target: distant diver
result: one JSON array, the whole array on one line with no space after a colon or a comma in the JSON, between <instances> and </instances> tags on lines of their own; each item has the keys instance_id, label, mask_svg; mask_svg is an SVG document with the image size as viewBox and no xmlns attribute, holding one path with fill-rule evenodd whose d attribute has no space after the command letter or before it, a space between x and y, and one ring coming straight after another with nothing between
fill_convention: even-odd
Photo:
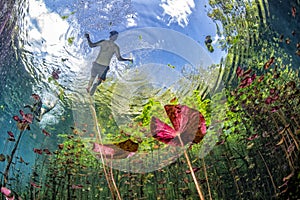
<instances>
[{"instance_id":1,"label":"distant diver","mask_svg":"<svg viewBox=\"0 0 300 200\"><path fill-rule=\"evenodd\" d=\"M47 113L55 107L56 103L56 101L44 100L42 101L41 97L40 96L36 94L32 94L34 101L33 105L25 105L24 108L30 108L31 111L34 115L34 119L36 119L39 123L41 120L43 115Z\"/></svg>"},{"instance_id":2,"label":"distant diver","mask_svg":"<svg viewBox=\"0 0 300 200\"><path fill-rule=\"evenodd\" d=\"M114 42L118 37L118 32L116 31L111 31L110 33L109 40L101 40L95 43L91 42L90 37L88 33L85 33L85 37L86 37L88 41L89 47L93 48L94 47L100 46L101 48L96 60L93 64L91 72L91 77L89 81L88 86L86 89L88 93L92 96L95 92L97 88L101 83L101 82L106 80L106 75L109 69L110 62L113 55L116 54L117 59L120 61L128 61L133 62L133 58L123 58L120 53L120 49L118 45ZM98 75L98 79L96 83L93 82Z\"/></svg>"}]
</instances>

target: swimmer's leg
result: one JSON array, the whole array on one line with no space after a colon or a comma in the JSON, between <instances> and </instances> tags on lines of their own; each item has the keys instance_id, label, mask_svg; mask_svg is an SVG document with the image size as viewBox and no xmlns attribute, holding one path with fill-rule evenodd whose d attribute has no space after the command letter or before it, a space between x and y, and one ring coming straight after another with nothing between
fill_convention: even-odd
<instances>
[{"instance_id":1,"label":"swimmer's leg","mask_svg":"<svg viewBox=\"0 0 300 200\"><path fill-rule=\"evenodd\" d=\"M91 96L94 95L95 92L98 86L101 84L102 80L99 78L95 84L93 84L93 86L90 91L90 94Z\"/></svg>"},{"instance_id":2,"label":"swimmer's leg","mask_svg":"<svg viewBox=\"0 0 300 200\"><path fill-rule=\"evenodd\" d=\"M91 76L90 81L89 79L88 87L86 89L89 94L90 90L90 89L93 83L95 78L97 77L95 76Z\"/></svg>"},{"instance_id":3,"label":"swimmer's leg","mask_svg":"<svg viewBox=\"0 0 300 200\"><path fill-rule=\"evenodd\" d=\"M109 69L109 66L107 66L101 76L98 76L98 80L97 81L93 86L90 92L91 97L95 92L97 88L102 82L106 80L106 75Z\"/></svg>"}]
</instances>

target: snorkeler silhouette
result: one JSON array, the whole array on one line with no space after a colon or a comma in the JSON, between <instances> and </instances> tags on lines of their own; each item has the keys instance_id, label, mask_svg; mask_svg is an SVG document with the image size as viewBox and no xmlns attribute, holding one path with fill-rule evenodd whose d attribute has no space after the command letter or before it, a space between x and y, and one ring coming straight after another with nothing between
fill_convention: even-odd
<instances>
[{"instance_id":1,"label":"snorkeler silhouette","mask_svg":"<svg viewBox=\"0 0 300 200\"><path fill-rule=\"evenodd\" d=\"M31 111L34 115L34 119L36 119L39 123L41 120L43 115L45 114L54 108L56 104L56 101L46 100L48 99L42 100L40 96L36 94L32 94L34 101L33 105L25 105L24 108L30 108Z\"/></svg>"},{"instance_id":2,"label":"snorkeler silhouette","mask_svg":"<svg viewBox=\"0 0 300 200\"><path fill-rule=\"evenodd\" d=\"M120 49L118 45L114 42L117 38L118 36L118 32L116 31L111 31L110 33L109 40L101 40L95 43L91 42L90 37L88 33L85 33L85 37L86 37L88 41L89 47L93 48L94 47L100 46L101 48L96 60L93 64L91 72L91 77L88 84L87 91L91 95L93 95L97 88L101 83L101 82L106 80L106 75L109 69L110 62L113 55L116 54L117 59L120 61L129 61L133 62L133 59L129 58L123 58L120 53ZM96 83L93 82L98 75L98 79ZM92 86L93 83L93 88Z\"/></svg>"}]
</instances>

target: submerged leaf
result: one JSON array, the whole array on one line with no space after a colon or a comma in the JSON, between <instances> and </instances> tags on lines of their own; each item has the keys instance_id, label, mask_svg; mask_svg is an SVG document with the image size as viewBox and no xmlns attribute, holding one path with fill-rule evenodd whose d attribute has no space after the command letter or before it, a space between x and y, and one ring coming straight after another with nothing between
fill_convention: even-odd
<instances>
[{"instance_id":1,"label":"submerged leaf","mask_svg":"<svg viewBox=\"0 0 300 200\"><path fill-rule=\"evenodd\" d=\"M110 156L110 157L118 159L119 158L127 158L135 154L136 151L138 150L139 144L132 141L132 140L129 139L125 140L126 141L110 144L103 144L93 143L93 152L98 153L102 153L103 155Z\"/></svg>"},{"instance_id":2,"label":"submerged leaf","mask_svg":"<svg viewBox=\"0 0 300 200\"><path fill-rule=\"evenodd\" d=\"M46 136L50 136L51 134L44 129L42 129L42 133Z\"/></svg>"},{"instance_id":3,"label":"submerged leaf","mask_svg":"<svg viewBox=\"0 0 300 200\"><path fill-rule=\"evenodd\" d=\"M193 172L196 172L200 170L200 168L198 167L194 167L192 168ZM186 174L190 174L192 172L190 170L186 170Z\"/></svg>"},{"instance_id":4,"label":"submerged leaf","mask_svg":"<svg viewBox=\"0 0 300 200\"><path fill-rule=\"evenodd\" d=\"M10 137L13 138L14 138L14 134L10 131L7 132Z\"/></svg>"},{"instance_id":5,"label":"submerged leaf","mask_svg":"<svg viewBox=\"0 0 300 200\"><path fill-rule=\"evenodd\" d=\"M35 188L41 188L41 186L34 183L35 182L30 182L31 183L29 184Z\"/></svg>"},{"instance_id":6,"label":"submerged leaf","mask_svg":"<svg viewBox=\"0 0 300 200\"><path fill-rule=\"evenodd\" d=\"M72 187L72 189L83 189L83 185L79 185L81 184L77 185L73 184Z\"/></svg>"}]
</instances>

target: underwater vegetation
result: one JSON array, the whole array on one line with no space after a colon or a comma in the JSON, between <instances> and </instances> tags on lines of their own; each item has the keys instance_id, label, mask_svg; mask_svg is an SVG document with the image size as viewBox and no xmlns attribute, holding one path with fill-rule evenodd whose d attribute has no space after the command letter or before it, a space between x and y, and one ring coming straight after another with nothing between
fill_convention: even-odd
<instances>
[{"instance_id":1,"label":"underwater vegetation","mask_svg":"<svg viewBox=\"0 0 300 200\"><path fill-rule=\"evenodd\" d=\"M223 23L223 29L219 30L220 38L217 44L213 44L209 35L204 43L211 54L217 47L227 51L226 57L214 70L218 71L218 80L210 94L202 83L190 96L180 98L170 91L162 95L164 99L149 98L142 109L136 112L129 124L118 126L109 104L113 95L108 92L95 92L95 104L96 128L90 124L66 123L66 132L61 132L54 128L39 128L37 118L38 102L28 109L19 104L18 111L9 117L12 122L9 130L0 129L6 139L0 153L1 170L0 179L2 199L37 199L41 200L76 199L151 199L155 200L172 199L290 199L300 199L300 128L299 33L299 25L283 32L269 25L273 19L270 15L275 5L265 1L250 2L222 0L209 0L210 9L208 15L217 23ZM72 99L64 93L64 87L57 82L64 73L54 67L47 81L58 89L57 100L67 107ZM156 155L158 169L136 173L130 170L147 166L134 156L144 153L143 162L150 164L152 155ZM299 1L291 1L283 18L298 22L299 16ZM26 153L19 150L20 145L30 145L33 162L25 159ZM36 135L43 138L41 143L25 143L24 137L32 137ZM117 162L135 165L121 170L112 166ZM8 17L4 17L0 25L0 33L7 31L3 28L8 22ZM179 150L180 156L169 157L164 153ZM37 94L33 94L26 100L36 102ZM74 38L68 41L71 45ZM48 145L49 140L53 141Z\"/></svg>"}]
</instances>

